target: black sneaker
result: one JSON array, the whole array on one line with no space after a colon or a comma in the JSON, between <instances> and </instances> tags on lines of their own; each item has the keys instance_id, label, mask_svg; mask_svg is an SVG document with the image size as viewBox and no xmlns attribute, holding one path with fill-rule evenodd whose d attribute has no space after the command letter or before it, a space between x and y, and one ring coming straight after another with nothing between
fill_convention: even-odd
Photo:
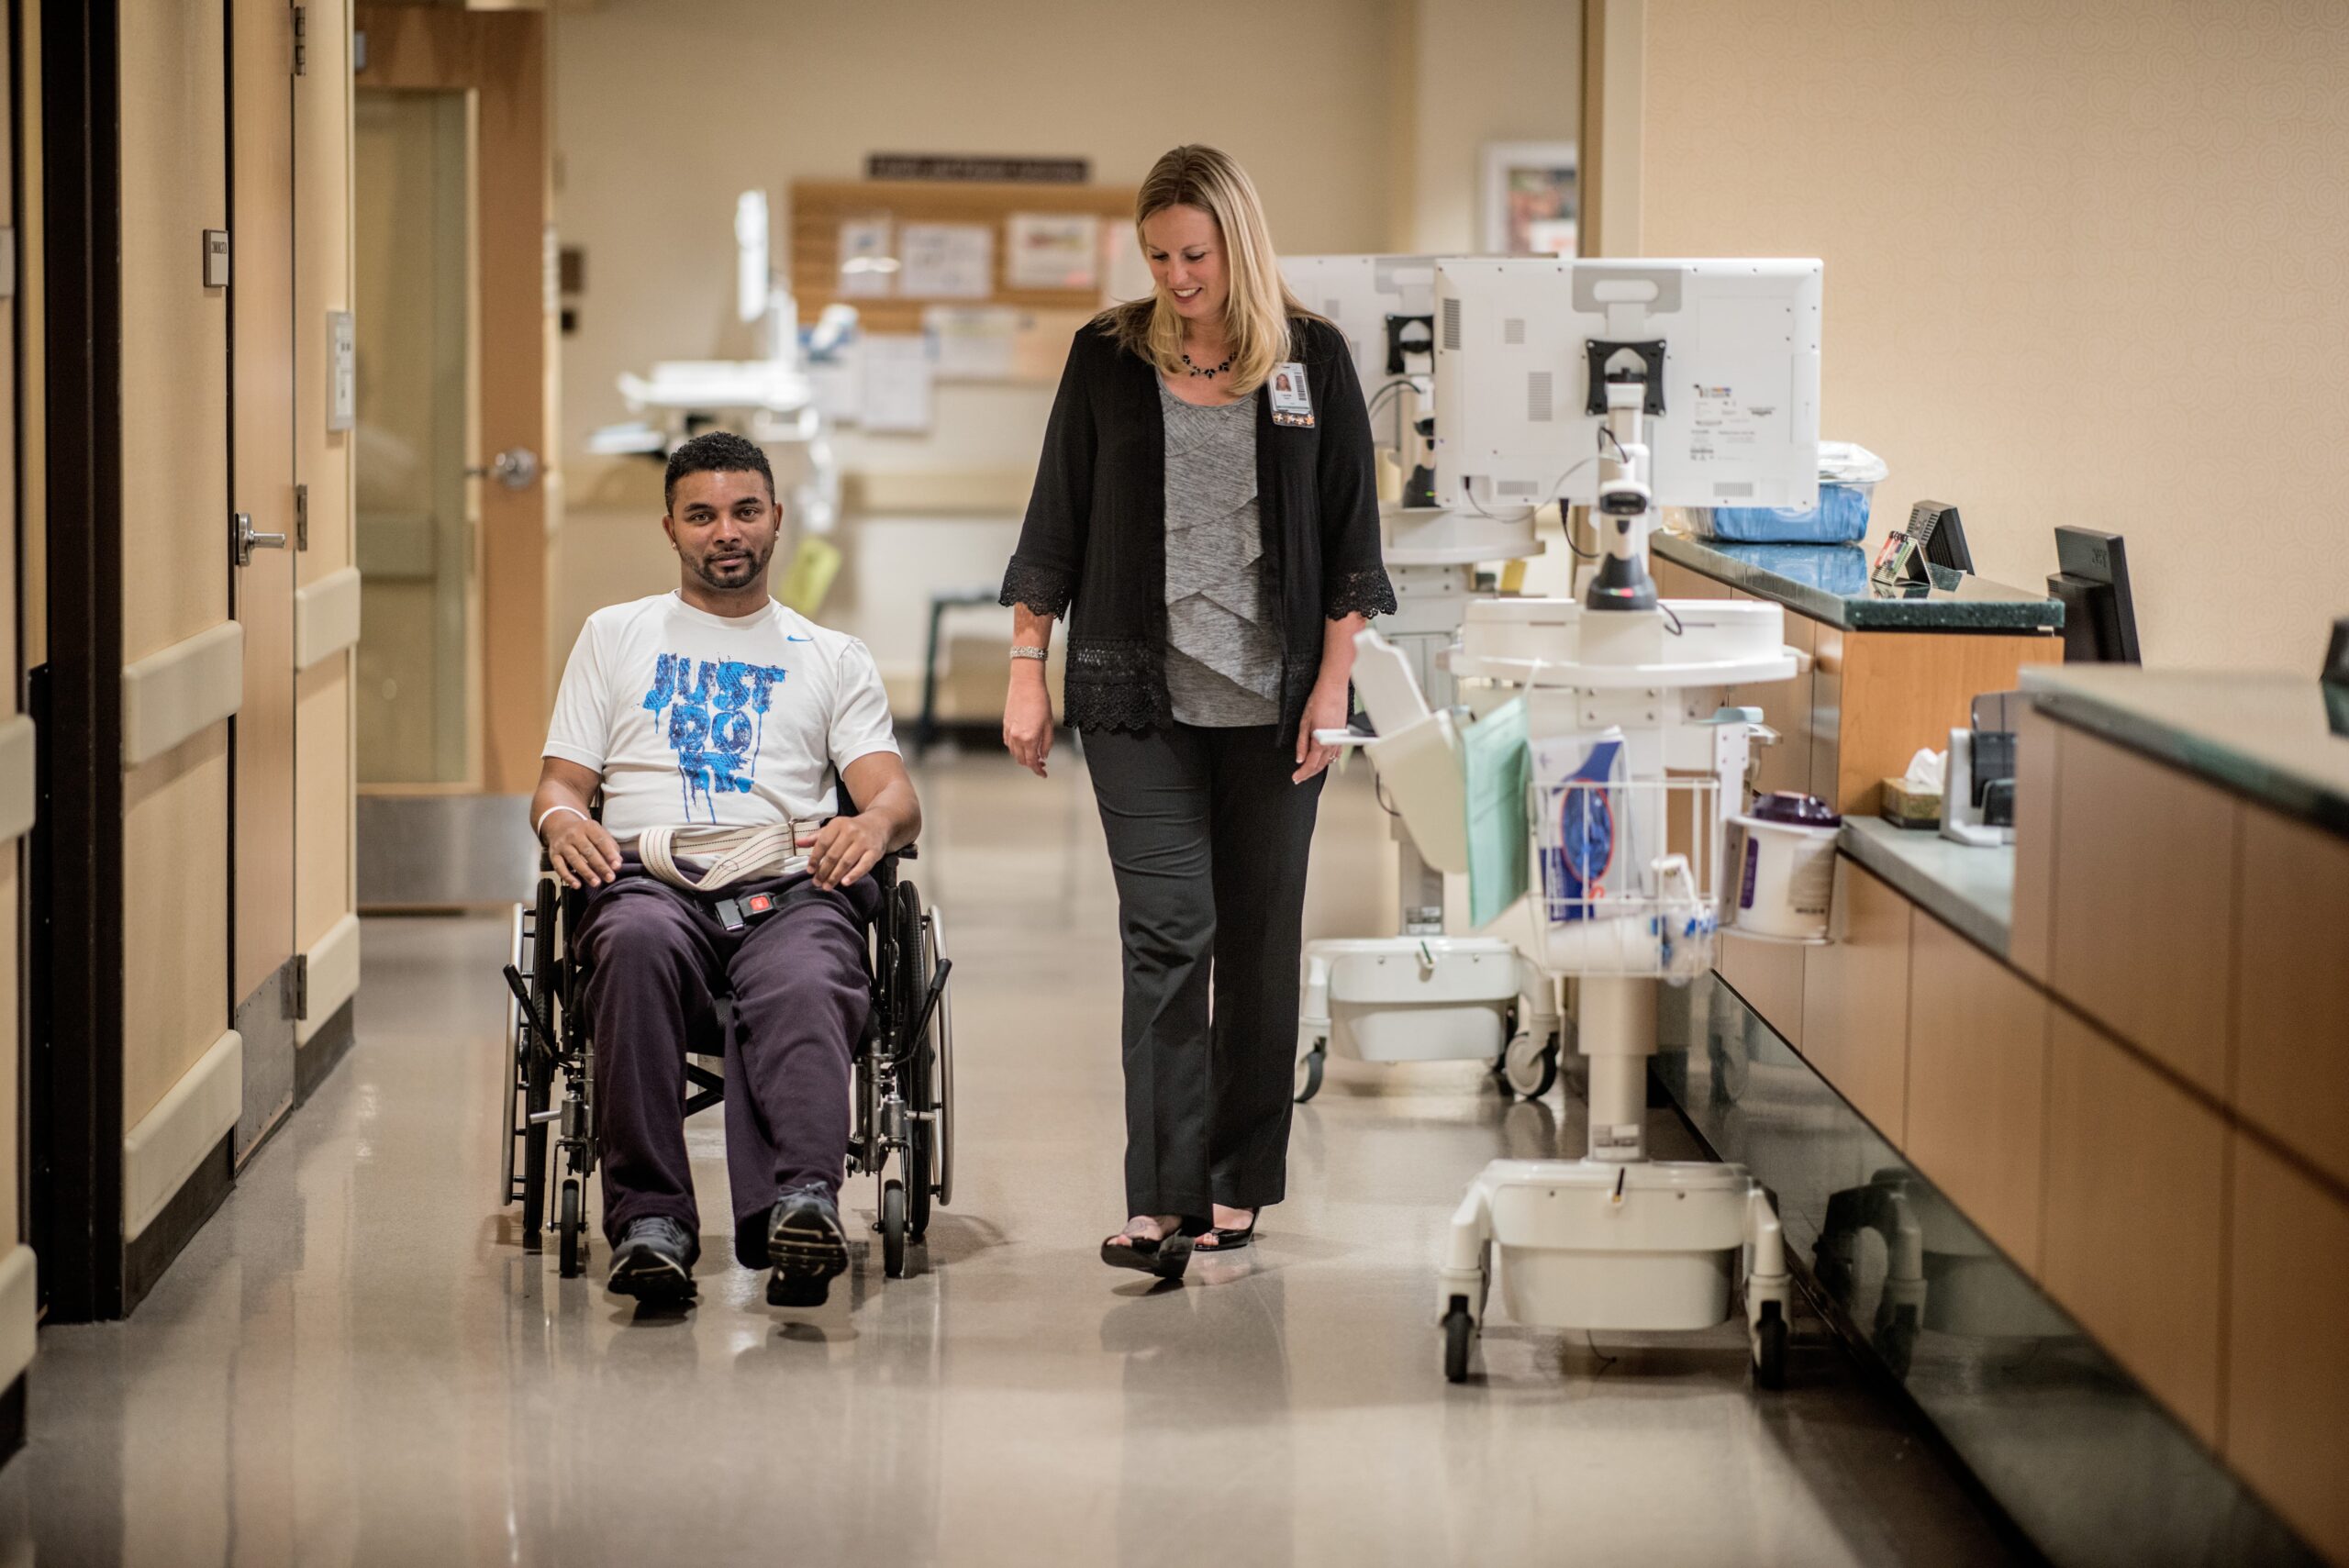
<instances>
[{"instance_id":1,"label":"black sneaker","mask_svg":"<svg viewBox=\"0 0 2349 1568\"><path fill-rule=\"evenodd\" d=\"M681 1222L657 1216L640 1218L627 1225L617 1244L607 1281L609 1292L657 1303L690 1300L696 1292L692 1271L698 1255L698 1240Z\"/></svg>"},{"instance_id":2,"label":"black sneaker","mask_svg":"<svg viewBox=\"0 0 2349 1568\"><path fill-rule=\"evenodd\" d=\"M788 1190L780 1196L770 1214L767 1253L774 1269L766 1290L769 1305L805 1307L823 1305L831 1281L848 1267L847 1241L835 1201L828 1192L813 1186Z\"/></svg>"}]
</instances>

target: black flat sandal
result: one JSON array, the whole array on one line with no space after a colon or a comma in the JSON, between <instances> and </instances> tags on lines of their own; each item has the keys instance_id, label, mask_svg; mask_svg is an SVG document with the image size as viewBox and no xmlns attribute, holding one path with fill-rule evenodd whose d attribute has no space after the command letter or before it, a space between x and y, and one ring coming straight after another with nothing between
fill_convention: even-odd
<instances>
[{"instance_id":1,"label":"black flat sandal","mask_svg":"<svg viewBox=\"0 0 2349 1568\"><path fill-rule=\"evenodd\" d=\"M1246 1249L1252 1243L1257 1224L1252 1220L1246 1228L1209 1228L1195 1240L1194 1247L1197 1254L1208 1256Z\"/></svg>"},{"instance_id":2,"label":"black flat sandal","mask_svg":"<svg viewBox=\"0 0 2349 1568\"><path fill-rule=\"evenodd\" d=\"M1101 1247L1102 1261L1111 1266L1152 1273L1162 1280L1180 1280L1193 1251L1193 1239L1179 1234L1161 1239L1132 1237L1120 1232L1125 1239L1122 1244L1117 1236L1104 1240Z\"/></svg>"}]
</instances>

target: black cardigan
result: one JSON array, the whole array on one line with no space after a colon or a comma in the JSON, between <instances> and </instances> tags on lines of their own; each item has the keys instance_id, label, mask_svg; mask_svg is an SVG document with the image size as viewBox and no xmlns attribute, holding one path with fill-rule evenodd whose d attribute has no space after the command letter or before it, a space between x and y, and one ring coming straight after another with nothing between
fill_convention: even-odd
<instances>
[{"instance_id":1,"label":"black cardigan","mask_svg":"<svg viewBox=\"0 0 2349 1568\"><path fill-rule=\"evenodd\" d=\"M1076 729L1142 729L1174 721L1164 678L1164 429L1156 367L1119 345L1103 317L1076 332L1056 397L1019 541L1005 574L1000 601L1056 617L1069 612L1065 719ZM1397 604L1382 562L1371 427L1351 357L1337 328L1316 318L1296 318L1290 357L1306 364L1314 417L1311 427L1275 423L1267 390L1256 394L1259 502L1275 632L1283 644L1280 743L1290 744L1319 671L1325 619L1394 612Z\"/></svg>"}]
</instances>

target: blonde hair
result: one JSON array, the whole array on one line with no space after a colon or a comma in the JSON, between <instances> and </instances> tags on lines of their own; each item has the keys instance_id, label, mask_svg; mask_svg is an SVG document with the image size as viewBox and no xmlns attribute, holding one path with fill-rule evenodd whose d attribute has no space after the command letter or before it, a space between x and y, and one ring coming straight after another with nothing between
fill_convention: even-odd
<instances>
[{"instance_id":1,"label":"blonde hair","mask_svg":"<svg viewBox=\"0 0 2349 1568\"><path fill-rule=\"evenodd\" d=\"M1269 378L1275 365L1292 355L1292 320L1313 317L1288 290L1281 276L1261 199L1247 173L1229 156L1216 148L1195 144L1177 147L1158 159L1138 191L1135 216L1138 241L1141 224L1170 206L1188 206L1205 212L1218 227L1229 284L1223 323L1232 359L1230 384L1238 394L1253 393ZM1183 319L1163 290L1154 287L1152 295L1117 306L1102 317L1104 328L1169 377L1184 374Z\"/></svg>"}]
</instances>

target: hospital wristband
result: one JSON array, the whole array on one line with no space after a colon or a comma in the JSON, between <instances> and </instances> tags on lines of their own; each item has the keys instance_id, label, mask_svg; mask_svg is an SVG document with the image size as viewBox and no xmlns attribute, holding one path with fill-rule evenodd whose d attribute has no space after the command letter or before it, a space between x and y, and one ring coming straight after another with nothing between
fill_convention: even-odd
<instances>
[{"instance_id":1,"label":"hospital wristband","mask_svg":"<svg viewBox=\"0 0 2349 1568\"><path fill-rule=\"evenodd\" d=\"M550 807L546 812L540 815L534 825L534 836L544 843L543 829L545 821L557 813L567 812L579 817L584 820L592 820L587 814L567 805L559 804Z\"/></svg>"}]
</instances>

